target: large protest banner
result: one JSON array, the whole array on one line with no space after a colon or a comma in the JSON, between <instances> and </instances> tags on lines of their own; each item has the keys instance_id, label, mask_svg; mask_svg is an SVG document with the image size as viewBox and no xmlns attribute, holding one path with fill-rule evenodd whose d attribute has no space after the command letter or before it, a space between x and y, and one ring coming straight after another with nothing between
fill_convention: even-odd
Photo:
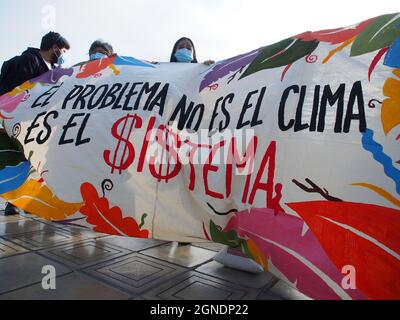
<instances>
[{"instance_id":1,"label":"large protest banner","mask_svg":"<svg viewBox=\"0 0 400 320\"><path fill-rule=\"evenodd\" d=\"M152 64L130 57L114 56L67 69L58 68L29 81L0 97L0 110L5 129L1 132L0 193L4 199L32 214L65 224L77 225L116 235L188 242L213 241L240 248L244 254L309 296L318 299L400 299L400 13L376 17L349 27L304 33L212 65L181 63Z\"/></svg>"}]
</instances>

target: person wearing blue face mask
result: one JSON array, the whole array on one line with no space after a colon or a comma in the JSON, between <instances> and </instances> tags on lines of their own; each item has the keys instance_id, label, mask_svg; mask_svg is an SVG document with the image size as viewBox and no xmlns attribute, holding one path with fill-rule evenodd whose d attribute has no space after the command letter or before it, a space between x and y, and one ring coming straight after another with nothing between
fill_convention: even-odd
<instances>
[{"instance_id":1,"label":"person wearing blue face mask","mask_svg":"<svg viewBox=\"0 0 400 320\"><path fill-rule=\"evenodd\" d=\"M90 61L91 60L95 60L109 57L113 55L114 53L113 47L108 43L101 40L95 40L90 47L89 52Z\"/></svg>"},{"instance_id":2,"label":"person wearing blue face mask","mask_svg":"<svg viewBox=\"0 0 400 320\"><path fill-rule=\"evenodd\" d=\"M17 56L3 63L0 76L0 95L10 91L26 81L39 76L58 65L62 65L64 61L63 55L70 49L70 43L58 33L54 32L50 32L42 37L40 48L32 48L30 47L19 56Z\"/></svg>"},{"instance_id":3,"label":"person wearing blue face mask","mask_svg":"<svg viewBox=\"0 0 400 320\"><path fill-rule=\"evenodd\" d=\"M0 78L0 96L12 90L26 81L38 77L58 65L58 66L62 65L64 61L63 56L66 51L70 49L70 45L67 40L58 33L54 32L50 32L42 37L40 48L29 48L23 52L20 56L16 56L9 60L4 62L1 69ZM7 215L13 215L19 213L17 208L8 202L4 211L5 212L0 212L0 214ZM13 144L12 139L8 143ZM3 135L2 139L6 139Z\"/></svg>"},{"instance_id":4,"label":"person wearing blue face mask","mask_svg":"<svg viewBox=\"0 0 400 320\"><path fill-rule=\"evenodd\" d=\"M113 47L109 43L105 42L102 40L98 39L92 43L89 49L89 60L78 63L72 66L75 67L80 66L85 64L91 61L97 60L109 57L110 57L115 54L114 53Z\"/></svg>"},{"instance_id":5,"label":"person wearing blue face mask","mask_svg":"<svg viewBox=\"0 0 400 320\"><path fill-rule=\"evenodd\" d=\"M196 55L196 52L195 47L192 40L191 39L186 37L182 37L175 43L171 54L170 61L170 62L193 63L198 63ZM208 60L202 63L209 65L216 63L212 60Z\"/></svg>"},{"instance_id":6,"label":"person wearing blue face mask","mask_svg":"<svg viewBox=\"0 0 400 320\"><path fill-rule=\"evenodd\" d=\"M174 55L178 62L183 62L190 63L194 60L192 51L186 48L181 48L176 51Z\"/></svg>"},{"instance_id":7,"label":"person wearing blue face mask","mask_svg":"<svg viewBox=\"0 0 400 320\"><path fill-rule=\"evenodd\" d=\"M251 259L243 256L240 250L224 247L214 258L214 260L228 267L257 274L263 272L263 267ZM197 63L196 51L193 43L191 39L184 37L176 42L171 53L170 62L191 63ZM181 246L190 245L190 243L176 241L173 245L176 246ZM209 65L216 63L212 60L208 60L203 63Z\"/></svg>"},{"instance_id":8,"label":"person wearing blue face mask","mask_svg":"<svg viewBox=\"0 0 400 320\"><path fill-rule=\"evenodd\" d=\"M170 62L187 63L198 63L196 53L195 47L192 40L186 37L183 37L175 42L170 58ZM174 242L179 246L191 245L190 243L182 242ZM202 64L209 65L216 63L212 60L207 60Z\"/></svg>"}]
</instances>

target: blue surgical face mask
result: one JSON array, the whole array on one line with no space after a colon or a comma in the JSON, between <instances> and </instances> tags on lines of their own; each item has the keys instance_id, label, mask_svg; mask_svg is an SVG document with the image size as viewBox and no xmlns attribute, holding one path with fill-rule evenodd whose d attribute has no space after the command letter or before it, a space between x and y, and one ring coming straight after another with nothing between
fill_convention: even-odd
<instances>
[{"instance_id":1,"label":"blue surgical face mask","mask_svg":"<svg viewBox=\"0 0 400 320\"><path fill-rule=\"evenodd\" d=\"M62 55L58 57L57 64L60 66L64 64L65 62L65 58L64 60L63 55Z\"/></svg>"},{"instance_id":2,"label":"blue surgical face mask","mask_svg":"<svg viewBox=\"0 0 400 320\"><path fill-rule=\"evenodd\" d=\"M53 48L53 50L57 58L57 60L56 64L58 64L60 66L65 63L65 60L62 53L61 52L61 49L60 52L61 54L59 56Z\"/></svg>"},{"instance_id":3,"label":"blue surgical face mask","mask_svg":"<svg viewBox=\"0 0 400 320\"><path fill-rule=\"evenodd\" d=\"M192 51L189 50L185 48L184 48L176 51L175 56L178 62L184 62L189 63L193 61L193 56Z\"/></svg>"},{"instance_id":4,"label":"blue surgical face mask","mask_svg":"<svg viewBox=\"0 0 400 320\"><path fill-rule=\"evenodd\" d=\"M109 57L106 54L98 52L91 54L90 55L90 60L94 60L106 58Z\"/></svg>"}]
</instances>

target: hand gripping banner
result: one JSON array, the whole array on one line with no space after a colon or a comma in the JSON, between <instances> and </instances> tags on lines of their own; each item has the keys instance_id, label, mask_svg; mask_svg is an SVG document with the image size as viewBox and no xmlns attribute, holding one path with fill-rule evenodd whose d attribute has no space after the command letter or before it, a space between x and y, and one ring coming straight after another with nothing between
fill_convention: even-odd
<instances>
[{"instance_id":1,"label":"hand gripping banner","mask_svg":"<svg viewBox=\"0 0 400 320\"><path fill-rule=\"evenodd\" d=\"M400 14L395 13L370 19L350 27L303 33L210 66L187 63L166 63L152 64L129 57L117 56L91 61L73 68L52 70L39 77L26 82L0 98L0 110L5 129L1 132L0 193L4 199L29 213L64 224L77 225L108 234L189 242L213 241L237 248L268 270L314 299L400 299ZM346 274L353 270L356 288L345 283Z\"/></svg>"}]
</instances>

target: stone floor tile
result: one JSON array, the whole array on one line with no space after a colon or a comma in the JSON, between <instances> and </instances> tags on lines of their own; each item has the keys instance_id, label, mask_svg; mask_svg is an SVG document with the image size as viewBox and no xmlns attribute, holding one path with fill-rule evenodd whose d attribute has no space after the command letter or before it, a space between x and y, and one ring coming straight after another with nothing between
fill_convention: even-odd
<instances>
[{"instance_id":1,"label":"stone floor tile","mask_svg":"<svg viewBox=\"0 0 400 320\"><path fill-rule=\"evenodd\" d=\"M224 245L219 243L209 242L203 242L201 243L192 243L192 245L198 247L210 250L217 252L218 252L227 246Z\"/></svg>"},{"instance_id":2,"label":"stone floor tile","mask_svg":"<svg viewBox=\"0 0 400 320\"><path fill-rule=\"evenodd\" d=\"M268 291L260 294L257 298L257 300L288 300L278 295L272 293Z\"/></svg>"},{"instance_id":3,"label":"stone floor tile","mask_svg":"<svg viewBox=\"0 0 400 320\"><path fill-rule=\"evenodd\" d=\"M14 242L22 246L32 250L36 250L54 246L66 243L71 243L88 239L81 235L72 233L65 230L58 229L50 227L43 230L39 230L6 236L4 238Z\"/></svg>"},{"instance_id":4,"label":"stone floor tile","mask_svg":"<svg viewBox=\"0 0 400 320\"><path fill-rule=\"evenodd\" d=\"M70 270L62 265L41 256L32 252L0 259L0 294L6 292L36 283L41 282L45 274L42 274L42 268L46 265L51 265L55 268L57 276L70 272Z\"/></svg>"},{"instance_id":5,"label":"stone floor tile","mask_svg":"<svg viewBox=\"0 0 400 320\"><path fill-rule=\"evenodd\" d=\"M41 283L36 284L13 291L6 294L0 295L0 300L126 300L130 298L130 295L97 280L80 273L75 272L56 278L56 289L52 290L43 290Z\"/></svg>"},{"instance_id":6,"label":"stone floor tile","mask_svg":"<svg viewBox=\"0 0 400 320\"><path fill-rule=\"evenodd\" d=\"M79 235L88 239L97 239L109 236L109 234L99 233L87 228L61 225L59 224L53 224L56 225L58 229L59 228L66 231Z\"/></svg>"},{"instance_id":7,"label":"stone floor tile","mask_svg":"<svg viewBox=\"0 0 400 320\"><path fill-rule=\"evenodd\" d=\"M1 212L0 215L0 223L4 223L17 222L21 220L29 219L26 217L21 215L17 215L5 216L1 215Z\"/></svg>"},{"instance_id":8,"label":"stone floor tile","mask_svg":"<svg viewBox=\"0 0 400 320\"><path fill-rule=\"evenodd\" d=\"M213 261L202 265L197 268L196 271L215 277L228 281L236 283L245 286L251 287L256 289L260 289L274 282L277 278L270 273L266 272L259 274L255 274L226 267L222 264L215 261Z\"/></svg>"},{"instance_id":9,"label":"stone floor tile","mask_svg":"<svg viewBox=\"0 0 400 320\"><path fill-rule=\"evenodd\" d=\"M17 245L16 244L5 239L0 238L0 259L3 258L21 253L28 252L29 250ZM0 271L1 273L1 269Z\"/></svg>"},{"instance_id":10,"label":"stone floor tile","mask_svg":"<svg viewBox=\"0 0 400 320\"><path fill-rule=\"evenodd\" d=\"M6 223L0 223L0 236L6 236L28 232L40 230L50 230L54 229L54 228L50 226L31 219L23 219L18 221Z\"/></svg>"},{"instance_id":11,"label":"stone floor tile","mask_svg":"<svg viewBox=\"0 0 400 320\"><path fill-rule=\"evenodd\" d=\"M159 259L164 260L186 267L190 268L196 266L205 262L211 259L215 256L215 252L201 248L190 245L179 245L175 242L160 246L146 250L140 252L143 254L148 255Z\"/></svg>"},{"instance_id":12,"label":"stone floor tile","mask_svg":"<svg viewBox=\"0 0 400 320\"><path fill-rule=\"evenodd\" d=\"M284 298L290 300L310 300L310 298L300 292L285 282L281 280L280 280L270 289L270 293Z\"/></svg>"},{"instance_id":13,"label":"stone floor tile","mask_svg":"<svg viewBox=\"0 0 400 320\"><path fill-rule=\"evenodd\" d=\"M94 239L84 241L56 247L39 251L43 255L50 258L65 264L75 269L76 268L80 269L125 255L131 253L128 250L107 244L99 243Z\"/></svg>"},{"instance_id":14,"label":"stone floor tile","mask_svg":"<svg viewBox=\"0 0 400 320\"><path fill-rule=\"evenodd\" d=\"M238 300L255 299L258 293L258 290L247 288L232 284L232 283L209 276L194 271L190 271L182 275L169 281L158 287L141 295L146 299L155 300Z\"/></svg>"},{"instance_id":15,"label":"stone floor tile","mask_svg":"<svg viewBox=\"0 0 400 320\"><path fill-rule=\"evenodd\" d=\"M83 236L88 239L104 237L109 236L108 234L100 233L94 231L86 227L81 227L73 225L61 223L53 221L51 221L36 217L32 218L36 221L49 225L55 228L82 235Z\"/></svg>"},{"instance_id":16,"label":"stone floor tile","mask_svg":"<svg viewBox=\"0 0 400 320\"><path fill-rule=\"evenodd\" d=\"M118 258L86 269L83 271L115 286L121 287L135 295L139 294L187 271L187 269L137 253L133 253L120 258Z\"/></svg>"},{"instance_id":17,"label":"stone floor tile","mask_svg":"<svg viewBox=\"0 0 400 320\"><path fill-rule=\"evenodd\" d=\"M99 243L111 244L131 251L136 252L164 244L167 242L163 241L151 239L133 238L129 237L111 236L107 236L97 240L98 244Z\"/></svg>"}]
</instances>

